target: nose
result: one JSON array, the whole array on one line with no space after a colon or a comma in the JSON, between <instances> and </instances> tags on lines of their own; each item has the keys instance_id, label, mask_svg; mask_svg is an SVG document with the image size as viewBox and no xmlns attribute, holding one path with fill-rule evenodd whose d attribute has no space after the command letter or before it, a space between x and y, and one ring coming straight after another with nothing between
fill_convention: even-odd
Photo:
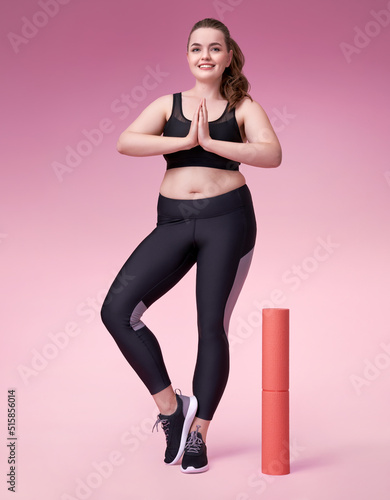
<instances>
[{"instance_id":1,"label":"nose","mask_svg":"<svg viewBox=\"0 0 390 500\"><path fill-rule=\"evenodd\" d=\"M210 55L208 49L204 49L201 56L202 61L204 59L208 59L206 60L210 59Z\"/></svg>"}]
</instances>

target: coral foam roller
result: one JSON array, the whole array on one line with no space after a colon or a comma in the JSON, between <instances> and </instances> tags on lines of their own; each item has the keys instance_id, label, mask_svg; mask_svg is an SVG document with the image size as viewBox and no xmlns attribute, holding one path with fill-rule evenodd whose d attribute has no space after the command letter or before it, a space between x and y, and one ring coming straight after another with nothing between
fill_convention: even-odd
<instances>
[{"instance_id":1,"label":"coral foam roller","mask_svg":"<svg viewBox=\"0 0 390 500\"><path fill-rule=\"evenodd\" d=\"M289 426L289 309L275 308L265 308L262 312L262 473L273 475L282 475L290 473Z\"/></svg>"}]
</instances>

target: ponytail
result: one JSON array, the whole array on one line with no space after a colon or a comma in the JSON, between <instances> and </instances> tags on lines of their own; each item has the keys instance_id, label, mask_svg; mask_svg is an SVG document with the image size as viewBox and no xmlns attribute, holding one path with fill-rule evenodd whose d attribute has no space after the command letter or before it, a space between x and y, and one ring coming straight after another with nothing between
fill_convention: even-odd
<instances>
[{"instance_id":1,"label":"ponytail","mask_svg":"<svg viewBox=\"0 0 390 500\"><path fill-rule=\"evenodd\" d=\"M244 55L236 42L230 37L230 48L233 52L233 55L231 63L225 70L222 76L220 91L222 96L229 101L229 110L235 107L244 97L248 97L253 100L248 91L250 88L250 84L242 71L245 61Z\"/></svg>"}]
</instances>

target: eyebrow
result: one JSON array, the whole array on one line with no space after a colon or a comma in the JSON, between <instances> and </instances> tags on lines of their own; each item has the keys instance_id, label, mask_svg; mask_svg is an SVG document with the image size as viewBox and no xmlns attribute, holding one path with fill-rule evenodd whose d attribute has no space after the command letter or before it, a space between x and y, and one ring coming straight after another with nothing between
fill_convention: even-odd
<instances>
[{"instance_id":1,"label":"eyebrow","mask_svg":"<svg viewBox=\"0 0 390 500\"><path fill-rule=\"evenodd\" d=\"M209 46L218 45L223 46L218 42L212 42L214 43L210 43ZM196 42L190 45L192 46L190 47L195 46L201 46L201 44Z\"/></svg>"}]
</instances>

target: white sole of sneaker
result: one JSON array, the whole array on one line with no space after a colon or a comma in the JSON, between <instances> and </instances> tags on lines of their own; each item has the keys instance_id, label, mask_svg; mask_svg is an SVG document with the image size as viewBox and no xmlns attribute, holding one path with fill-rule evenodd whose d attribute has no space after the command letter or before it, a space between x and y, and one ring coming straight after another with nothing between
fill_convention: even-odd
<instances>
[{"instance_id":1,"label":"white sole of sneaker","mask_svg":"<svg viewBox=\"0 0 390 500\"><path fill-rule=\"evenodd\" d=\"M184 470L181 466L181 472L190 474L206 472L209 468L209 466L208 464L203 467L199 468L195 468L191 466L190 466L185 469Z\"/></svg>"},{"instance_id":2,"label":"white sole of sneaker","mask_svg":"<svg viewBox=\"0 0 390 500\"><path fill-rule=\"evenodd\" d=\"M179 449L177 454L173 461L166 465L175 465L180 459L184 451L185 446L187 438L190 428L195 416L197 410L198 404L197 400L195 396L182 396L189 398L189 404L185 418L181 438Z\"/></svg>"}]
</instances>

